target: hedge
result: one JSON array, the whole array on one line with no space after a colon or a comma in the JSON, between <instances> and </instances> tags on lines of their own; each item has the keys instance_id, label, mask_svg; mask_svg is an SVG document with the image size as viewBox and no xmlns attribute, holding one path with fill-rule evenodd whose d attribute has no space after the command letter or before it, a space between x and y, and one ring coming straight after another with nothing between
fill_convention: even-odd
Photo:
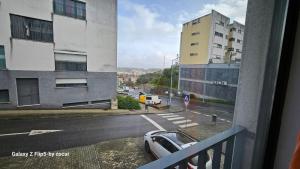
<instances>
[{"instance_id":1,"label":"hedge","mask_svg":"<svg viewBox=\"0 0 300 169\"><path fill-rule=\"evenodd\" d=\"M117 96L118 102L118 108L121 109L129 109L133 110L131 109L140 110L141 108L139 102L139 101L129 96Z\"/></svg>"}]
</instances>

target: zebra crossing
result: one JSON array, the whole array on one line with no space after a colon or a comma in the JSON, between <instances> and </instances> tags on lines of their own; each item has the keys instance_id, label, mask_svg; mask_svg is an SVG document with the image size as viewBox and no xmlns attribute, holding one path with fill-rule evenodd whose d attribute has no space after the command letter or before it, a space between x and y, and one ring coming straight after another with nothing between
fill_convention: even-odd
<instances>
[{"instance_id":1,"label":"zebra crossing","mask_svg":"<svg viewBox=\"0 0 300 169\"><path fill-rule=\"evenodd\" d=\"M173 113L164 113L162 114L156 114L159 115L161 117L166 119L170 121L174 124L179 126L180 128L184 128L191 127L199 125L198 123L192 122L192 120L188 119L184 119L186 118L179 115L177 115Z\"/></svg>"}]
</instances>

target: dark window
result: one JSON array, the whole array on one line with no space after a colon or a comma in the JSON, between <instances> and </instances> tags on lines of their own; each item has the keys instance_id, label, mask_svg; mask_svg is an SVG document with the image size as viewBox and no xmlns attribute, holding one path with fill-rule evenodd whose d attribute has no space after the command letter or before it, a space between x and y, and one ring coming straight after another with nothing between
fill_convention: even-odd
<instances>
[{"instance_id":1,"label":"dark window","mask_svg":"<svg viewBox=\"0 0 300 169\"><path fill-rule=\"evenodd\" d=\"M229 41L235 41L235 38L230 38Z\"/></svg>"},{"instance_id":2,"label":"dark window","mask_svg":"<svg viewBox=\"0 0 300 169\"><path fill-rule=\"evenodd\" d=\"M240 53L241 52L240 49L236 49L236 52Z\"/></svg>"},{"instance_id":3,"label":"dark window","mask_svg":"<svg viewBox=\"0 0 300 169\"><path fill-rule=\"evenodd\" d=\"M200 34L200 32L194 32L193 31L192 36Z\"/></svg>"},{"instance_id":4,"label":"dark window","mask_svg":"<svg viewBox=\"0 0 300 169\"><path fill-rule=\"evenodd\" d=\"M241 40L239 39L237 39L237 43L241 43Z\"/></svg>"},{"instance_id":5,"label":"dark window","mask_svg":"<svg viewBox=\"0 0 300 169\"><path fill-rule=\"evenodd\" d=\"M223 34L218 32L215 32L215 36L218 36L223 38Z\"/></svg>"},{"instance_id":6,"label":"dark window","mask_svg":"<svg viewBox=\"0 0 300 169\"><path fill-rule=\"evenodd\" d=\"M198 41L197 43L191 43L191 46L199 45Z\"/></svg>"},{"instance_id":7,"label":"dark window","mask_svg":"<svg viewBox=\"0 0 300 169\"><path fill-rule=\"evenodd\" d=\"M234 51L234 48L228 48L228 51Z\"/></svg>"},{"instance_id":8,"label":"dark window","mask_svg":"<svg viewBox=\"0 0 300 169\"><path fill-rule=\"evenodd\" d=\"M86 19L86 3L80 1L72 0L54 0L53 3L54 13L71 17L81 19Z\"/></svg>"},{"instance_id":9,"label":"dark window","mask_svg":"<svg viewBox=\"0 0 300 169\"><path fill-rule=\"evenodd\" d=\"M9 91L7 90L0 90L0 104L1 102L4 103L9 102Z\"/></svg>"},{"instance_id":10,"label":"dark window","mask_svg":"<svg viewBox=\"0 0 300 169\"><path fill-rule=\"evenodd\" d=\"M220 44L216 44L216 48L222 48L222 45Z\"/></svg>"},{"instance_id":11,"label":"dark window","mask_svg":"<svg viewBox=\"0 0 300 169\"><path fill-rule=\"evenodd\" d=\"M219 24L219 25L224 26L224 22L220 21Z\"/></svg>"},{"instance_id":12,"label":"dark window","mask_svg":"<svg viewBox=\"0 0 300 169\"><path fill-rule=\"evenodd\" d=\"M197 56L199 54L197 53L190 53L190 56Z\"/></svg>"},{"instance_id":13,"label":"dark window","mask_svg":"<svg viewBox=\"0 0 300 169\"><path fill-rule=\"evenodd\" d=\"M4 46L0 46L0 71L2 69L6 69L5 55Z\"/></svg>"},{"instance_id":14,"label":"dark window","mask_svg":"<svg viewBox=\"0 0 300 169\"><path fill-rule=\"evenodd\" d=\"M239 28L238 33L241 33L241 30Z\"/></svg>"},{"instance_id":15,"label":"dark window","mask_svg":"<svg viewBox=\"0 0 300 169\"><path fill-rule=\"evenodd\" d=\"M55 70L58 71L87 71L87 64L86 62L82 63L84 62L73 62L59 61L55 61Z\"/></svg>"},{"instance_id":16,"label":"dark window","mask_svg":"<svg viewBox=\"0 0 300 169\"><path fill-rule=\"evenodd\" d=\"M66 83L62 84L56 84L56 87L86 87L87 85L87 83Z\"/></svg>"},{"instance_id":17,"label":"dark window","mask_svg":"<svg viewBox=\"0 0 300 169\"><path fill-rule=\"evenodd\" d=\"M231 27L230 32L236 31L236 28L232 28Z\"/></svg>"},{"instance_id":18,"label":"dark window","mask_svg":"<svg viewBox=\"0 0 300 169\"><path fill-rule=\"evenodd\" d=\"M167 150L172 153L176 152L177 151L178 151L177 147L176 147L170 142L166 139L161 137L157 137L156 139L159 144Z\"/></svg>"},{"instance_id":19,"label":"dark window","mask_svg":"<svg viewBox=\"0 0 300 169\"><path fill-rule=\"evenodd\" d=\"M53 27L52 22L48 21L20 16L11 14L10 16L11 22L11 35L13 38L17 38L30 40L46 42L53 42Z\"/></svg>"}]
</instances>

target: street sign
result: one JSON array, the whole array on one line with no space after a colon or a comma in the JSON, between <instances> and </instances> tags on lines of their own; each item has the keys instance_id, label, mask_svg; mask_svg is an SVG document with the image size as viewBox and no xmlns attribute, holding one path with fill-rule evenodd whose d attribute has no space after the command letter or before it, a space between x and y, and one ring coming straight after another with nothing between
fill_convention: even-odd
<instances>
[{"instance_id":1,"label":"street sign","mask_svg":"<svg viewBox=\"0 0 300 169\"><path fill-rule=\"evenodd\" d=\"M184 95L184 101L186 107L189 103L190 99L190 95Z\"/></svg>"}]
</instances>

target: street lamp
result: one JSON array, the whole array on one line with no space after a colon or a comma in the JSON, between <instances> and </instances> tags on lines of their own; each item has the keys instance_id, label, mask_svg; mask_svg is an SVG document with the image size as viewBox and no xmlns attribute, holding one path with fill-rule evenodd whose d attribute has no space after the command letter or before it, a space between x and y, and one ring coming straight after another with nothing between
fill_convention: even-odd
<instances>
[{"instance_id":1,"label":"street lamp","mask_svg":"<svg viewBox=\"0 0 300 169\"><path fill-rule=\"evenodd\" d=\"M172 91L172 84L173 78L172 80L173 74L173 61L175 61L179 59L178 53L177 56L175 59L172 59L171 70L171 76L170 80L171 78L170 82L171 80L170 86L169 101L169 105L171 105Z\"/></svg>"}]
</instances>

